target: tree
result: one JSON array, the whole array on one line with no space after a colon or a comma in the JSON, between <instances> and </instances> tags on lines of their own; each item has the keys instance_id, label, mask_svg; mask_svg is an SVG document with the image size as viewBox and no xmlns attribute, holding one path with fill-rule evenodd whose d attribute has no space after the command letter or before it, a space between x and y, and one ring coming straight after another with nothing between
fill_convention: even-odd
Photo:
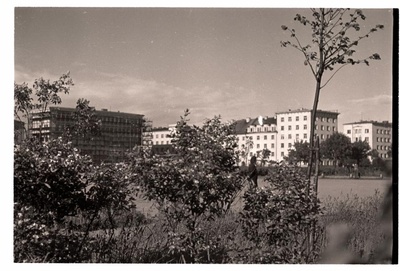
<instances>
[{"instance_id":1,"label":"tree","mask_svg":"<svg viewBox=\"0 0 400 271\"><path fill-rule=\"evenodd\" d=\"M375 53L366 58L354 59L353 54L357 52L355 49L359 43L369 37L373 33L385 27L382 25L377 25L361 36L356 34L360 29L359 20L365 20L366 18L362 11L358 9L353 11L349 9L339 9L323 8L317 9L313 8L311 11L313 19L311 20L297 13L294 20L307 27L311 28L311 42L305 43L299 39L295 29L291 29L284 25L282 27L283 30L288 32L292 41L282 41L281 46L285 47L289 46L299 51L304 57L304 65L309 67L316 83L314 100L311 117L310 146L310 150L308 170L308 177L310 180L313 161L312 153L314 146L315 124L320 92L331 80L339 70L348 65L363 64L369 65L369 60L380 60L379 54ZM323 81L323 77L326 73L328 76L327 80Z\"/></svg>"},{"instance_id":2,"label":"tree","mask_svg":"<svg viewBox=\"0 0 400 271\"><path fill-rule=\"evenodd\" d=\"M364 159L368 157L370 149L368 142L364 141L356 141L351 144L351 153L350 157L356 161L357 166L360 166L360 162Z\"/></svg>"},{"instance_id":3,"label":"tree","mask_svg":"<svg viewBox=\"0 0 400 271\"><path fill-rule=\"evenodd\" d=\"M320 149L322 158L333 159L335 168L339 164L337 163L343 164L346 158L350 155L351 151L351 142L350 140L345 134L336 132L337 133L332 134L329 138L322 142L321 145Z\"/></svg>"},{"instance_id":4,"label":"tree","mask_svg":"<svg viewBox=\"0 0 400 271\"><path fill-rule=\"evenodd\" d=\"M63 93L68 94L71 86L75 85L74 84L68 71L66 74L61 75L59 79L51 83L50 80L44 80L42 77L34 81L32 89L29 87L27 83L18 84L14 82L14 117L21 121L23 117L27 122L27 135L29 138L29 131L31 130L32 122L32 113L34 112L43 113L47 111L50 104L56 105L61 104L62 100L59 94ZM33 89L35 91L36 101L32 97Z\"/></svg>"},{"instance_id":5,"label":"tree","mask_svg":"<svg viewBox=\"0 0 400 271\"><path fill-rule=\"evenodd\" d=\"M297 165L297 164L301 162L303 163L307 163L309 155L309 143L302 140L300 141L296 141L293 146L293 149L290 149L288 155L287 160L289 163Z\"/></svg>"},{"instance_id":6,"label":"tree","mask_svg":"<svg viewBox=\"0 0 400 271\"><path fill-rule=\"evenodd\" d=\"M392 144L391 144L388 149L387 154L389 158L392 158Z\"/></svg>"},{"instance_id":7,"label":"tree","mask_svg":"<svg viewBox=\"0 0 400 271\"><path fill-rule=\"evenodd\" d=\"M95 108L88 105L91 103L87 100L81 98L77 100L77 103L73 118L75 122L70 129L69 133L74 135L80 138L87 139L91 140L93 136L99 135L101 133L100 129L101 125L101 120L98 119L95 112Z\"/></svg>"},{"instance_id":8,"label":"tree","mask_svg":"<svg viewBox=\"0 0 400 271\"><path fill-rule=\"evenodd\" d=\"M268 149L266 148L260 151L257 151L257 155L261 160L261 165L264 166L266 161L268 160L271 154L271 151Z\"/></svg>"},{"instance_id":9,"label":"tree","mask_svg":"<svg viewBox=\"0 0 400 271\"><path fill-rule=\"evenodd\" d=\"M189 126L187 118L190 111L186 110L184 116L177 122L176 131L172 134L174 154L170 157L146 157L134 160L134 172L138 177L139 184L146 198L155 201L160 211L168 222L165 226L166 230L172 232L168 240L174 249L166 249L165 254L177 256L178 260L184 258L186 262L197 262L208 261L201 253L205 252L205 247L216 248L210 243L216 240L209 240L199 226L202 222L211 220L227 212L242 188L247 179L240 173L239 168L236 164L238 156L236 135L233 130L233 125L226 123L222 123L220 117L216 117L206 120L202 126ZM211 250L208 255L212 255Z\"/></svg>"}]
</instances>

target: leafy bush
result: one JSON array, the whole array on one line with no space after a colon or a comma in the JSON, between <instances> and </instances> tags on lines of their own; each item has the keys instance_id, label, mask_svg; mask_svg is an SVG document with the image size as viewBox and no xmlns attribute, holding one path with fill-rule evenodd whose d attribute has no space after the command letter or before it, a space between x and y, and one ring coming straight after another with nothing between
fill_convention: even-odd
<instances>
[{"instance_id":1,"label":"leafy bush","mask_svg":"<svg viewBox=\"0 0 400 271\"><path fill-rule=\"evenodd\" d=\"M32 139L14 149L14 250L16 262L36 261L59 262L67 262L86 261L89 256L85 255L84 251L89 250L88 246L91 241L88 236L95 220L101 212L106 213L111 225L115 227L113 218L120 211L134 208L134 198L135 186L131 185L133 176L128 167L122 164L93 166L90 157L80 155L78 150L72 147L70 142L66 143L61 138L42 143ZM79 215L85 220L84 225L76 225L70 218Z\"/></svg>"},{"instance_id":2,"label":"leafy bush","mask_svg":"<svg viewBox=\"0 0 400 271\"><path fill-rule=\"evenodd\" d=\"M262 263L295 263L310 262L314 261L317 254L318 248L307 252L308 240L308 230L315 229L314 232L319 232L317 222L321 212L320 208L319 201L313 192L313 187L309 186L306 176L295 167L288 167L279 165L276 170L271 170L266 180L270 183L265 187L247 191L244 196L244 205L240 220L244 236L251 242L253 246L259 250L259 256L253 257L248 261ZM316 240L312 245L317 245Z\"/></svg>"}]
</instances>

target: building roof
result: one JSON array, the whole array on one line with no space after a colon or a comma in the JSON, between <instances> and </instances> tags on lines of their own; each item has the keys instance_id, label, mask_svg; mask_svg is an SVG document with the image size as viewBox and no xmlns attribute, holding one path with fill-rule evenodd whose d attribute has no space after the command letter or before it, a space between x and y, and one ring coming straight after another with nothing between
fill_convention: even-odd
<instances>
[{"instance_id":1,"label":"building roof","mask_svg":"<svg viewBox=\"0 0 400 271\"><path fill-rule=\"evenodd\" d=\"M160 131L169 131L169 128L165 127L154 127L156 128L152 128L151 131L155 132Z\"/></svg>"},{"instance_id":2,"label":"building roof","mask_svg":"<svg viewBox=\"0 0 400 271\"><path fill-rule=\"evenodd\" d=\"M142 117L145 115L140 114L123 112L117 111L109 111L106 109L102 109L100 110L95 110L96 114L99 116L114 116L118 115L123 116L138 117ZM73 112L74 110L75 112L75 108L65 107L57 107L51 106L53 107L49 107L51 111L56 111L56 110Z\"/></svg>"},{"instance_id":3,"label":"building roof","mask_svg":"<svg viewBox=\"0 0 400 271\"><path fill-rule=\"evenodd\" d=\"M309 112L313 111L311 109L301 108L299 109L292 110L290 109L287 111L277 112L276 115L283 114L294 113ZM339 115L340 113L336 111L319 110L317 110L317 114L319 113L323 113L334 114Z\"/></svg>"},{"instance_id":4,"label":"building roof","mask_svg":"<svg viewBox=\"0 0 400 271\"><path fill-rule=\"evenodd\" d=\"M246 118L248 119L243 119L235 121L234 124L234 132L237 134L243 134L247 132L247 128L251 126L255 126L259 125L258 118ZM270 117L263 117L263 125L276 125L276 118Z\"/></svg>"},{"instance_id":5,"label":"building roof","mask_svg":"<svg viewBox=\"0 0 400 271\"><path fill-rule=\"evenodd\" d=\"M370 121L361 121L348 123L342 124L345 125L364 124L371 124L377 126L385 127L388 128L392 128L392 123L391 123L387 121L383 121L381 122L369 120Z\"/></svg>"}]
</instances>

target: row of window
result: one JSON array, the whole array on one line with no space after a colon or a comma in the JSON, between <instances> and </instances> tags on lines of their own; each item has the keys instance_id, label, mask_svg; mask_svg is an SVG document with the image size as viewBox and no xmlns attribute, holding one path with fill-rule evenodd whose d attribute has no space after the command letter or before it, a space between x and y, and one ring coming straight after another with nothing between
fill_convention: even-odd
<instances>
[{"instance_id":1,"label":"row of window","mask_svg":"<svg viewBox=\"0 0 400 271\"><path fill-rule=\"evenodd\" d=\"M391 143L391 139L389 138L377 137L377 142L380 142Z\"/></svg>"},{"instance_id":2,"label":"row of window","mask_svg":"<svg viewBox=\"0 0 400 271\"><path fill-rule=\"evenodd\" d=\"M265 135L263 136L264 140L266 140L269 138L267 137L269 136ZM275 139L275 135L271 135L271 138L269 139L273 140ZM255 138L258 140L260 140L261 137L259 135ZM251 136L247 137L251 140L253 140L253 136ZM244 141L246 140L246 136L243 136L242 139Z\"/></svg>"},{"instance_id":3,"label":"row of window","mask_svg":"<svg viewBox=\"0 0 400 271\"><path fill-rule=\"evenodd\" d=\"M159 138L159 134L153 134L153 138ZM166 134L165 133L165 138L171 137L169 136L171 135ZM164 138L164 134L160 134L160 138Z\"/></svg>"},{"instance_id":4,"label":"row of window","mask_svg":"<svg viewBox=\"0 0 400 271\"><path fill-rule=\"evenodd\" d=\"M326 122L331 123L329 122L335 123L336 121L336 119L334 118L321 117L323 118L316 117L316 121ZM300 120L300 116L296 116L295 119L295 121L299 121ZM291 122L292 121L292 117L290 115L288 118L288 122ZM285 117L281 117L281 122L285 122ZM305 116L307 115L303 116L303 120L306 121L307 121L307 116Z\"/></svg>"},{"instance_id":5,"label":"row of window","mask_svg":"<svg viewBox=\"0 0 400 271\"><path fill-rule=\"evenodd\" d=\"M276 127L274 126L267 126L263 127L251 127L246 130L249 132L272 132L276 130Z\"/></svg>"},{"instance_id":6,"label":"row of window","mask_svg":"<svg viewBox=\"0 0 400 271\"><path fill-rule=\"evenodd\" d=\"M160 141L155 141L155 145L160 145L158 144L162 145L166 144L170 144L171 142L167 140L168 141L163 142L165 141L162 141L158 142Z\"/></svg>"},{"instance_id":7,"label":"row of window","mask_svg":"<svg viewBox=\"0 0 400 271\"><path fill-rule=\"evenodd\" d=\"M295 119L295 121L299 121L300 117L298 116L296 116ZM292 118L290 115L288 118L289 123L291 120L292 122ZM307 116L303 116L303 120L306 121L307 120ZM281 122L284 122L285 120L285 118L283 117L281 117Z\"/></svg>"},{"instance_id":8,"label":"row of window","mask_svg":"<svg viewBox=\"0 0 400 271\"><path fill-rule=\"evenodd\" d=\"M377 130L377 134L385 134L390 135L390 130L378 129ZM362 133L362 129L360 128L356 128L358 129L354 129L354 133L357 134L358 134ZM364 133L369 133L370 131L370 130L366 128L365 130L364 128ZM351 129L346 130L347 134L351 134Z\"/></svg>"},{"instance_id":9,"label":"row of window","mask_svg":"<svg viewBox=\"0 0 400 271\"><path fill-rule=\"evenodd\" d=\"M388 150L388 146L384 145L377 145L377 148L375 149L380 150L386 150L387 151Z\"/></svg>"},{"instance_id":10,"label":"row of window","mask_svg":"<svg viewBox=\"0 0 400 271\"><path fill-rule=\"evenodd\" d=\"M271 157L274 157L275 155L274 151L273 153L272 151L270 154ZM253 152L250 152L250 157L251 157L255 154ZM283 153L282 152L282 154L283 154Z\"/></svg>"},{"instance_id":11,"label":"row of window","mask_svg":"<svg viewBox=\"0 0 400 271\"><path fill-rule=\"evenodd\" d=\"M326 127L326 131L331 131L331 129L334 133L336 131L336 127L334 126L330 126L326 125L328 126L320 125L321 126L315 125L315 130L321 129L319 130L324 131Z\"/></svg>"},{"instance_id":12,"label":"row of window","mask_svg":"<svg viewBox=\"0 0 400 271\"><path fill-rule=\"evenodd\" d=\"M307 126L305 123L303 126L304 131L305 130L307 130ZM301 126L297 125L295 126L296 130L297 130L301 129L299 127ZM290 125L288 125L288 130L292 130L292 126ZM281 126L281 131L284 131L284 127L286 126Z\"/></svg>"}]
</instances>

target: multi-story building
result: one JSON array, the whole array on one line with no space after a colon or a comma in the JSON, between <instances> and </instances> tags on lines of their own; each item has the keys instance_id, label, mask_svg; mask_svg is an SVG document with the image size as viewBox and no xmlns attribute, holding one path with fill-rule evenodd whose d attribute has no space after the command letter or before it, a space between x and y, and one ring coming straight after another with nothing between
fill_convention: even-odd
<instances>
[{"instance_id":1,"label":"multi-story building","mask_svg":"<svg viewBox=\"0 0 400 271\"><path fill-rule=\"evenodd\" d=\"M96 116L101 122L100 135L93 136L91 139L84 139L74 138L73 143L77 148L81 150L81 153L91 155L95 163L106 162L118 162L124 160L126 151L130 150L136 146L142 145L142 132L144 120L144 115L128 113L108 111L106 108L99 111L95 111ZM56 138L63 135L67 129L73 127L74 121L74 116L75 108L55 107L50 107L49 110L43 113L34 113L32 117L32 126L31 135L39 138L43 141L47 141L51 138Z\"/></svg>"},{"instance_id":2,"label":"multi-story building","mask_svg":"<svg viewBox=\"0 0 400 271\"><path fill-rule=\"evenodd\" d=\"M350 138L351 142L364 141L368 142L371 148L377 150L381 158L388 158L387 153L392 143L392 124L387 121L380 122L374 121L358 121L360 122L347 123L343 125L344 134Z\"/></svg>"},{"instance_id":3,"label":"multi-story building","mask_svg":"<svg viewBox=\"0 0 400 271\"><path fill-rule=\"evenodd\" d=\"M155 154L164 154L170 152L172 152L171 134L175 131L175 124L173 124L168 127L160 127L152 128L152 152Z\"/></svg>"},{"instance_id":4,"label":"multi-story building","mask_svg":"<svg viewBox=\"0 0 400 271\"><path fill-rule=\"evenodd\" d=\"M257 118L250 118L239 120L235 122L235 132L237 136L239 149L242 154L240 158L243 163L248 164L248 162L253 155L261 157L261 153L264 149L268 149L271 153L270 152L269 160L277 160L277 148L276 139L278 135L276 128L276 118L272 117L266 117L260 116Z\"/></svg>"},{"instance_id":5,"label":"multi-story building","mask_svg":"<svg viewBox=\"0 0 400 271\"><path fill-rule=\"evenodd\" d=\"M285 156L287 156L289 151L293 146L296 141L301 141L307 142L309 141L311 126L311 116L312 110L302 108L297 110L291 110L276 113L277 129L278 133L277 140L277 154L276 159L279 161L283 160ZM339 113L330 111L317 110L315 125L315 135L318 135L321 141L322 141L330 137L333 133L338 131L337 126L337 120Z\"/></svg>"},{"instance_id":6,"label":"multi-story building","mask_svg":"<svg viewBox=\"0 0 400 271\"><path fill-rule=\"evenodd\" d=\"M25 127L25 123L21 121L17 120L14 120L14 144L18 145L19 144L25 139L26 135Z\"/></svg>"}]
</instances>

